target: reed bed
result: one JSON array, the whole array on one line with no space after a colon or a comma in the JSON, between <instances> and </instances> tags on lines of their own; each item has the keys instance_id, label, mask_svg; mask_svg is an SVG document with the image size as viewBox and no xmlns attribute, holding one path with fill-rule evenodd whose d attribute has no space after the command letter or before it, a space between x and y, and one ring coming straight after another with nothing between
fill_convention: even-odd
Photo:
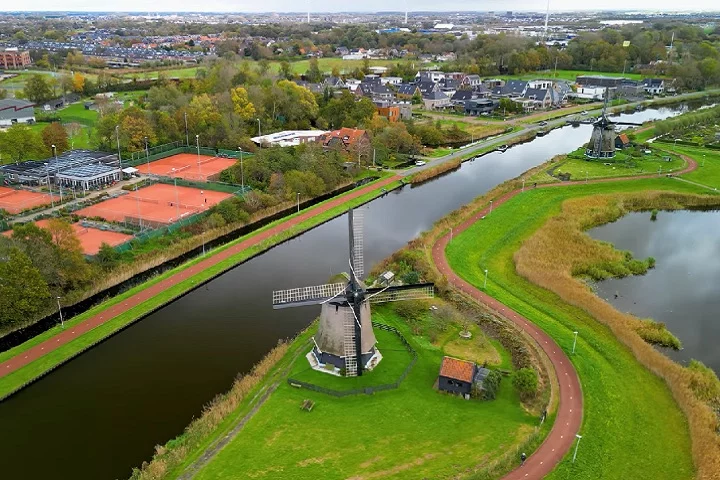
<instances>
[{"instance_id":1,"label":"reed bed","mask_svg":"<svg viewBox=\"0 0 720 480\"><path fill-rule=\"evenodd\" d=\"M720 423L717 415L720 410L720 383L714 374L697 362L686 369L655 349L640 336L638 322L645 322L619 311L596 295L572 274L578 268L608 261L616 261L622 253L615 251L610 245L593 240L583 232L591 227L613 221L630 211L670 210L691 207L717 207L720 203L718 197L662 192L642 192L615 195L600 195L567 200L563 205L561 213L552 218L524 243L514 256L517 272L530 281L557 294L565 301L584 310L609 328L618 339L631 350L640 363L665 381L688 420L692 441L693 460L700 480L720 479ZM560 256L553 252L564 252Z\"/></svg>"}]
</instances>

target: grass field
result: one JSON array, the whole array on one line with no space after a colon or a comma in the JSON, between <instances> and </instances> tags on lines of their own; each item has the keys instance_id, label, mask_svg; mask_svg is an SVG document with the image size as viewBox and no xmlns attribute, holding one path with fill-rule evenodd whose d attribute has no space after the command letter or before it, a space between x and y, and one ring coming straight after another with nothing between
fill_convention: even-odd
<instances>
[{"instance_id":1,"label":"grass field","mask_svg":"<svg viewBox=\"0 0 720 480\"><path fill-rule=\"evenodd\" d=\"M5 376L0 379L0 398L22 387L23 385L93 344L141 317L154 309L192 289L196 284L214 276L251 257L301 232L311 228L345 212L351 206L362 204L382 194L381 189L377 189L307 220L284 232L239 253L168 289L162 293L101 325L69 343L45 355L39 359ZM199 257L154 278L122 294L112 298L65 322L65 329L70 328L122 301L132 295L159 282L166 278L199 262L206 257ZM0 353L0 363L21 353L61 332L60 326L56 326L24 343L4 352ZM258 234L296 215L295 214L271 223L264 227L211 251L208 255L217 253ZM391 184L385 187L389 191L399 184Z\"/></svg>"},{"instance_id":2,"label":"grass field","mask_svg":"<svg viewBox=\"0 0 720 480\"><path fill-rule=\"evenodd\" d=\"M699 147L682 146L678 145L677 147L671 144L662 143L658 143L657 147L663 148L669 151L687 155L698 162L698 167L695 171L682 175L683 178L718 189L720 189L720 151Z\"/></svg>"},{"instance_id":3,"label":"grass field","mask_svg":"<svg viewBox=\"0 0 720 480\"><path fill-rule=\"evenodd\" d=\"M497 399L489 402L467 401L457 397L439 393L433 389L443 353L441 349L422 348L390 307L373 309L373 320L399 328L418 352L418 361L398 389L374 394L336 398L311 391L294 388L283 382L247 425L195 478L202 479L225 478L349 478L444 478L455 477L487 465L488 461L509 451L514 454L513 444L530 434L538 419L524 412L508 377L503 379ZM312 412L301 411L300 405L306 398L316 402ZM399 343L379 335L380 349L385 342L391 348L400 347ZM306 361L301 355L298 361L303 369ZM337 377L338 382L348 381Z\"/></svg>"},{"instance_id":4,"label":"grass field","mask_svg":"<svg viewBox=\"0 0 720 480\"><path fill-rule=\"evenodd\" d=\"M633 479L689 479L694 475L687 422L671 395L665 383L638 363L628 349L619 343L610 331L582 310L566 304L558 296L527 281L516 273L513 256L524 240L560 210L561 204L565 199L596 194L654 189L671 189L677 191L701 192L697 187L664 178L613 183L593 184L531 190L513 198L454 239L447 249L448 258L454 270L470 283L482 288L485 268L489 270L487 292L491 295L536 323L548 333L570 354L574 330L579 332L577 352L572 358L582 383L585 403L584 420L580 433L584 438L575 464L567 457L548 478L553 479L610 479L625 478L631 471Z\"/></svg>"},{"instance_id":5,"label":"grass field","mask_svg":"<svg viewBox=\"0 0 720 480\"><path fill-rule=\"evenodd\" d=\"M555 78L574 82L579 75L598 75L614 77L625 77L634 80L640 80L644 77L640 74L634 73L607 72L574 70L544 70L533 73L519 75L501 76L497 78L510 79L528 79L526 80L541 78Z\"/></svg>"},{"instance_id":6,"label":"grass field","mask_svg":"<svg viewBox=\"0 0 720 480\"><path fill-rule=\"evenodd\" d=\"M661 175L684 168L686 164L679 156L673 155L651 148L652 154L644 155L640 157L633 158L619 150L614 159L589 160L584 158L584 147L577 150L556 164L552 165L529 178L527 182L549 183L558 181L558 178L552 176L547 172L554 167L554 175L570 174L570 180L576 180L621 177L639 175L657 174Z\"/></svg>"}]
</instances>

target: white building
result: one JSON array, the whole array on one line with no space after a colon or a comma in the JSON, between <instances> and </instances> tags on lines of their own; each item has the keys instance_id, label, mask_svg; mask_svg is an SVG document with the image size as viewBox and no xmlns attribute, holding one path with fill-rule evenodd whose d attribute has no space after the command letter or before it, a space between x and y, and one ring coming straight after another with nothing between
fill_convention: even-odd
<instances>
[{"instance_id":1,"label":"white building","mask_svg":"<svg viewBox=\"0 0 720 480\"><path fill-rule=\"evenodd\" d=\"M8 127L14 124L21 123L35 123L34 108L35 104L21 99L4 99L0 101L0 127Z\"/></svg>"},{"instance_id":2,"label":"white building","mask_svg":"<svg viewBox=\"0 0 720 480\"><path fill-rule=\"evenodd\" d=\"M384 85L395 85L395 86L399 85L403 83L401 77L381 77L381 84Z\"/></svg>"},{"instance_id":3,"label":"white building","mask_svg":"<svg viewBox=\"0 0 720 480\"><path fill-rule=\"evenodd\" d=\"M605 87L601 87L587 86L577 85L577 91L575 95L577 98L593 100L603 100L605 92Z\"/></svg>"},{"instance_id":4,"label":"white building","mask_svg":"<svg viewBox=\"0 0 720 480\"><path fill-rule=\"evenodd\" d=\"M259 145L278 146L282 147L293 146L316 141L319 136L327 132L320 130L299 130L297 131L284 131L261 136L252 137L250 140Z\"/></svg>"}]
</instances>

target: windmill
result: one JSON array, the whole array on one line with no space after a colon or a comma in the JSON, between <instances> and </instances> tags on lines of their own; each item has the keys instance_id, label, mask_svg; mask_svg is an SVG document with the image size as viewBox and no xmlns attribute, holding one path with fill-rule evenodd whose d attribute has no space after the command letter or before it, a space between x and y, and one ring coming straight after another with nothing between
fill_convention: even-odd
<instances>
[{"instance_id":1,"label":"windmill","mask_svg":"<svg viewBox=\"0 0 720 480\"><path fill-rule=\"evenodd\" d=\"M608 99L609 95L609 91L606 87L603 109L601 114L593 125L593 130L590 141L587 145L585 155L590 158L611 158L615 156L615 124L608 119L607 114Z\"/></svg>"},{"instance_id":2,"label":"windmill","mask_svg":"<svg viewBox=\"0 0 720 480\"><path fill-rule=\"evenodd\" d=\"M349 261L350 271L347 275L348 281L344 283L336 283L277 291L273 292L273 309L313 305L321 305L321 314L317 334L313 339L315 344L313 350L307 355L314 369L325 371L321 365L331 365L345 371L346 376L361 376L364 369L372 369L382 358L377 348L371 321L370 305L395 301L429 298L434 297L434 285L430 283L391 286L394 275L388 271L380 277L385 285L368 289L361 279L364 273L362 218L362 212L350 209L348 213L349 223Z\"/></svg>"}]
</instances>

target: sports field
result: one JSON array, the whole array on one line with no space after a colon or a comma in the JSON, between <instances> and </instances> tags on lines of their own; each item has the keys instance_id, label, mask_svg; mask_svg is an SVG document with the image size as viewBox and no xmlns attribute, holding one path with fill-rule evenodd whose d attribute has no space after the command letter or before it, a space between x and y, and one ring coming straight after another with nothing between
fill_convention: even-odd
<instances>
[{"instance_id":1,"label":"sports field","mask_svg":"<svg viewBox=\"0 0 720 480\"><path fill-rule=\"evenodd\" d=\"M181 153L145 164L141 164L136 167L141 173L161 176L181 178L191 180L207 181L218 175L219 173L235 164L236 160L228 158L218 157L212 157L205 155L199 155L187 153Z\"/></svg>"},{"instance_id":2,"label":"sports field","mask_svg":"<svg viewBox=\"0 0 720 480\"><path fill-rule=\"evenodd\" d=\"M17 214L25 210L44 205L51 205L51 195L43 193L39 193L26 190L14 189L0 186L0 209L4 209L11 214Z\"/></svg>"},{"instance_id":3,"label":"sports field","mask_svg":"<svg viewBox=\"0 0 720 480\"><path fill-rule=\"evenodd\" d=\"M75 234L80 242L84 255L94 255L98 253L102 244L105 243L113 247L124 243L132 239L134 236L112 231L107 231L91 227L85 227L79 223L75 223L71 225ZM43 228L47 227L48 220L41 220L34 223L39 227ZM12 235L12 229L2 233L8 237Z\"/></svg>"},{"instance_id":4,"label":"sports field","mask_svg":"<svg viewBox=\"0 0 720 480\"><path fill-rule=\"evenodd\" d=\"M76 214L88 218L99 217L109 221L122 222L154 227L164 226L203 211L232 196L228 193L162 184L156 184L119 197L110 199L77 211Z\"/></svg>"}]
</instances>

